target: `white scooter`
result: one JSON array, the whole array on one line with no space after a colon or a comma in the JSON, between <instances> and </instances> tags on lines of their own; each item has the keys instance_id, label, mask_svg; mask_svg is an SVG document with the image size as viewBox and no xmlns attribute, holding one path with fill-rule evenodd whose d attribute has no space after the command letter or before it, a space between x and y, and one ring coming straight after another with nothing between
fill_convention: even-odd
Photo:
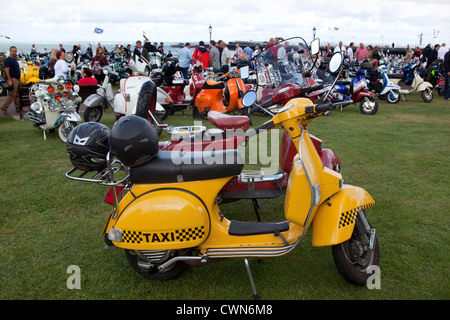
<instances>
[{"instance_id":1,"label":"white scooter","mask_svg":"<svg viewBox=\"0 0 450 320\"><path fill-rule=\"evenodd\" d=\"M412 62L405 67L409 69L407 72L411 74L413 78L410 84L408 80L408 75L404 82L402 79L392 79L392 81L395 85L399 85L401 87L400 92L404 101L404 95L412 93L416 91L421 93L422 98L425 102L430 103L433 99L433 87L431 83L426 81L419 75L418 70L418 65L416 62Z\"/></svg>"},{"instance_id":2,"label":"white scooter","mask_svg":"<svg viewBox=\"0 0 450 320\"><path fill-rule=\"evenodd\" d=\"M152 79L153 76L157 74L161 74L163 64L162 59L162 55L159 53L150 53L150 58L153 60L149 61L142 56L134 58L137 60L131 60L130 65L133 75L145 76L149 79ZM161 116L169 114L170 110L171 110L175 103L171 96L161 87L157 87L157 108L162 107L164 112L162 115L158 109L157 113Z\"/></svg>"},{"instance_id":3,"label":"white scooter","mask_svg":"<svg viewBox=\"0 0 450 320\"><path fill-rule=\"evenodd\" d=\"M87 122L92 121L99 122L102 116L103 112L109 108L113 109L116 115L116 119L124 115L136 114L138 98L142 85L151 79L145 76L132 76L128 78L120 80L120 86L119 93L115 94L111 84L109 81L111 75L116 72L110 67L106 66L103 69L105 76L102 86L99 86L96 93L91 95L85 99L84 104L86 108L84 112L84 120ZM156 108L152 111L158 120L159 116L157 113L164 113L165 111L163 107L158 103L156 103Z\"/></svg>"},{"instance_id":4,"label":"white scooter","mask_svg":"<svg viewBox=\"0 0 450 320\"><path fill-rule=\"evenodd\" d=\"M33 102L30 106L29 111L27 114L34 126L43 130L44 136L44 140L46 140L46 130L52 131L57 128L60 139L65 143L70 133L75 127L77 123L82 121L81 117L76 111L82 100L78 94L79 88L77 85L73 86L71 82L66 82L63 76L57 79L53 78L33 85L30 89L30 96Z\"/></svg>"},{"instance_id":5,"label":"white scooter","mask_svg":"<svg viewBox=\"0 0 450 320\"><path fill-rule=\"evenodd\" d=\"M399 103L401 95L400 93L401 87L393 83L393 82L389 77L387 73L389 67L383 66L378 68L378 72L382 74L382 79L378 81L381 87L376 87L375 90L377 95L386 99L387 102L392 104Z\"/></svg>"}]
</instances>

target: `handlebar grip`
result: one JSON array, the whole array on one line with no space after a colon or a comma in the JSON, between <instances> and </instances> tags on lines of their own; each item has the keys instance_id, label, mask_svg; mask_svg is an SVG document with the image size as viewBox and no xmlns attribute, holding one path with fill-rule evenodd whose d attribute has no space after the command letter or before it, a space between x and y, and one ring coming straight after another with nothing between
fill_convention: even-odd
<instances>
[{"instance_id":1,"label":"handlebar grip","mask_svg":"<svg viewBox=\"0 0 450 320\"><path fill-rule=\"evenodd\" d=\"M323 85L319 84L317 85L315 85L308 88L308 91L309 93L312 92L323 89Z\"/></svg>"},{"instance_id":2,"label":"handlebar grip","mask_svg":"<svg viewBox=\"0 0 450 320\"><path fill-rule=\"evenodd\" d=\"M315 106L314 111L316 113L322 113L328 111L330 111L334 109L334 105L331 103L325 103L323 104L319 104Z\"/></svg>"},{"instance_id":3,"label":"handlebar grip","mask_svg":"<svg viewBox=\"0 0 450 320\"><path fill-rule=\"evenodd\" d=\"M269 121L254 129L251 129L247 131L245 135L250 138L251 137L257 134L262 130L266 130L270 129L274 127L274 125L273 121Z\"/></svg>"},{"instance_id":4,"label":"handlebar grip","mask_svg":"<svg viewBox=\"0 0 450 320\"><path fill-rule=\"evenodd\" d=\"M272 99L269 99L263 103L259 104L260 107L265 108L266 108L274 104L272 101Z\"/></svg>"}]
</instances>

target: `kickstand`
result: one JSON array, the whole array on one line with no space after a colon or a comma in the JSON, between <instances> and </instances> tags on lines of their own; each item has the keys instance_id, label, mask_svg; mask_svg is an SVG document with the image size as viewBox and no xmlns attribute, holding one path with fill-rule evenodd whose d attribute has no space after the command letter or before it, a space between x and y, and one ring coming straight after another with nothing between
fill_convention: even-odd
<instances>
[{"instance_id":1,"label":"kickstand","mask_svg":"<svg viewBox=\"0 0 450 320\"><path fill-rule=\"evenodd\" d=\"M259 213L259 205L257 199L252 199L253 208L254 208L257 218L257 221L260 222L261 222L260 216Z\"/></svg>"},{"instance_id":2,"label":"kickstand","mask_svg":"<svg viewBox=\"0 0 450 320\"><path fill-rule=\"evenodd\" d=\"M252 199L253 208L254 208L257 218L257 221L260 222L261 222L261 220L259 212L259 205L257 199ZM258 263L263 263L262 258L257 258Z\"/></svg>"},{"instance_id":3,"label":"kickstand","mask_svg":"<svg viewBox=\"0 0 450 320\"><path fill-rule=\"evenodd\" d=\"M255 300L260 300L260 298L256 290L255 284L253 278L250 267L249 263L247 259L248 258L244 258L244 262L246 267L250 282L252 289L253 296Z\"/></svg>"}]
</instances>

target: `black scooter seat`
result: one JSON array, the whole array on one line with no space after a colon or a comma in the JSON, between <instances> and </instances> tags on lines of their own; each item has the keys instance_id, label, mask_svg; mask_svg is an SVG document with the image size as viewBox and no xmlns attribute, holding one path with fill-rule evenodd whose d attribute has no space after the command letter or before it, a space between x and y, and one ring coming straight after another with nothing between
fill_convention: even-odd
<instances>
[{"instance_id":1,"label":"black scooter seat","mask_svg":"<svg viewBox=\"0 0 450 320\"><path fill-rule=\"evenodd\" d=\"M144 164L130 169L130 179L131 183L145 184L160 183L170 183L196 181L230 177L240 174L244 165L244 161L240 151L233 149L231 150L222 150L186 152L178 151L159 151L156 157Z\"/></svg>"},{"instance_id":2,"label":"black scooter seat","mask_svg":"<svg viewBox=\"0 0 450 320\"><path fill-rule=\"evenodd\" d=\"M223 82L217 82L209 79L207 80L206 80L202 86L202 89L224 89L225 87L225 83Z\"/></svg>"}]
</instances>

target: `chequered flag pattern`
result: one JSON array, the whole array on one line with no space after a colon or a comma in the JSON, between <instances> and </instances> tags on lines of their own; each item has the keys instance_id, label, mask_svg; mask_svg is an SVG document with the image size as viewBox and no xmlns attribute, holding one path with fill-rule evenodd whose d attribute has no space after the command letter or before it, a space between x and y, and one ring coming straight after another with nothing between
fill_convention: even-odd
<instances>
[{"instance_id":1,"label":"chequered flag pattern","mask_svg":"<svg viewBox=\"0 0 450 320\"><path fill-rule=\"evenodd\" d=\"M342 213L341 214L339 221L339 228L341 228L345 227L354 223L358 212L374 205L374 203L370 203L372 204L367 204Z\"/></svg>"},{"instance_id":2,"label":"chequered flag pattern","mask_svg":"<svg viewBox=\"0 0 450 320\"><path fill-rule=\"evenodd\" d=\"M123 230L122 236L122 240L125 242L130 243L135 243L140 244L143 240L142 236L142 232L138 231L131 231Z\"/></svg>"},{"instance_id":3,"label":"chequered flag pattern","mask_svg":"<svg viewBox=\"0 0 450 320\"><path fill-rule=\"evenodd\" d=\"M176 235L175 234L175 239L181 242L190 241L191 241L203 238L203 237L205 233L205 228L206 227L203 226L199 227L192 228L177 230L175 231Z\"/></svg>"}]
</instances>

